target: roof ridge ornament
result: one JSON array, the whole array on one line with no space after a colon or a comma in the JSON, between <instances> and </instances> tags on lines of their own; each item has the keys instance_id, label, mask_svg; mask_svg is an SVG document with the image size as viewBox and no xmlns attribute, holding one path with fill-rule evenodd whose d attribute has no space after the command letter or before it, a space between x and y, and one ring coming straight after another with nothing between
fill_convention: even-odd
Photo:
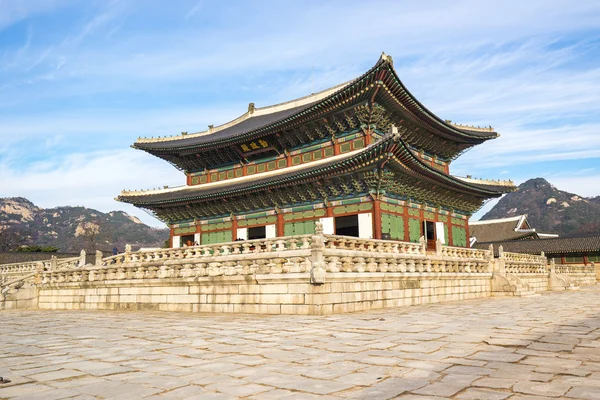
<instances>
[{"instance_id":1,"label":"roof ridge ornament","mask_svg":"<svg viewBox=\"0 0 600 400\"><path fill-rule=\"evenodd\" d=\"M393 65L393 60L391 56L386 54L383 50L382 53L380 57L380 60L389 62L392 67Z\"/></svg>"},{"instance_id":2,"label":"roof ridge ornament","mask_svg":"<svg viewBox=\"0 0 600 400\"><path fill-rule=\"evenodd\" d=\"M397 127L395 125L391 125L389 129L388 134L394 138L395 139L400 139L401 136L399 132Z\"/></svg>"},{"instance_id":3,"label":"roof ridge ornament","mask_svg":"<svg viewBox=\"0 0 600 400\"><path fill-rule=\"evenodd\" d=\"M249 114L253 114L253 113L255 109L255 104L254 102L250 102L248 106L248 112Z\"/></svg>"}]
</instances>

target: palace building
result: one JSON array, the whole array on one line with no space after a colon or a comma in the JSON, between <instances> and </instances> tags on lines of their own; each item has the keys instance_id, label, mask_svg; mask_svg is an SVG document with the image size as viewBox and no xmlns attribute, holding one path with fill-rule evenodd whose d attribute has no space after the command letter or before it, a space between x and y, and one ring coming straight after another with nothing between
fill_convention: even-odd
<instances>
[{"instance_id":1,"label":"palace building","mask_svg":"<svg viewBox=\"0 0 600 400\"><path fill-rule=\"evenodd\" d=\"M238 118L221 126L209 126L207 131L160 138L139 138L133 146L163 159L186 174L186 186L156 190L124 191L116 199L150 211L170 227L172 247L195 244L208 244L314 233L317 220L323 222L323 233L368 238L418 242L423 235L432 249L438 239L448 246L469 247L469 218L486 200L514 190L512 182L463 178L450 175L450 163L466 150L499 135L492 129L458 125L437 117L414 98L396 75L391 57L383 54L378 62L359 78L312 95L272 106L257 108L250 102L247 112Z\"/></svg>"}]
</instances>

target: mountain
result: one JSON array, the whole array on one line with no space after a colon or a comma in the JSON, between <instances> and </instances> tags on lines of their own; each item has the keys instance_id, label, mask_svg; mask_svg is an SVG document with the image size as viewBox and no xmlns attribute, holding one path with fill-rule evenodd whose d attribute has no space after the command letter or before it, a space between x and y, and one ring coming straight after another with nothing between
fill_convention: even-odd
<instances>
[{"instance_id":1,"label":"mountain","mask_svg":"<svg viewBox=\"0 0 600 400\"><path fill-rule=\"evenodd\" d=\"M45 246L55 246L62 252L78 252L82 249L93 250L97 249L107 253L111 252L115 245L122 252L126 243L131 244L134 249L141 247L162 247L169 236L169 229L159 229L150 227L144 224L137 218L121 211L113 211L105 213L83 207L61 207L46 209L38 207L29 200L19 197L12 198L0 198L0 228L8 228L20 234L20 244Z\"/></svg>"},{"instance_id":2,"label":"mountain","mask_svg":"<svg viewBox=\"0 0 600 400\"><path fill-rule=\"evenodd\" d=\"M561 235L600 233L600 197L586 198L569 192L561 191L542 178L535 178L527 181L518 186L517 190L504 196L490 211L483 216L482 220L510 217L527 213L529 222L537 232L546 233L557 233Z\"/></svg>"}]
</instances>

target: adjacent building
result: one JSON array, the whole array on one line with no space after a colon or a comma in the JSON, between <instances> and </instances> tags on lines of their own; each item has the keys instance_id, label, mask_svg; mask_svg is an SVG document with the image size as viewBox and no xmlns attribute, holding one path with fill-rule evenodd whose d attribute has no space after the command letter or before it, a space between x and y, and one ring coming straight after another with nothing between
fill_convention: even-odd
<instances>
[{"instance_id":1,"label":"adjacent building","mask_svg":"<svg viewBox=\"0 0 600 400\"><path fill-rule=\"evenodd\" d=\"M486 200L514 190L513 182L480 180L453 176L450 172L450 163L467 149L499 136L493 129L458 125L437 117L412 96L397 76L391 57L384 54L372 68L356 79L321 92L280 104L259 108L250 102L247 112L238 118L221 126L210 126L206 131L161 138L140 138L132 146L167 161L185 174L186 186L156 190L124 191L116 199L150 211L171 228L171 247L288 236L314 233L316 221L321 221L327 234L417 242L423 235L432 249L438 239L447 245L469 247L469 218Z\"/></svg>"}]
</instances>

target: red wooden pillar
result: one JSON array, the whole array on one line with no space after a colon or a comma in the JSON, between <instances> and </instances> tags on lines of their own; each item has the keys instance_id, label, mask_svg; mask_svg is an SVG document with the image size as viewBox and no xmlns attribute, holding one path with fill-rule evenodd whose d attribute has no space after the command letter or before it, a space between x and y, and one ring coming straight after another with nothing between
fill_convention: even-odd
<instances>
[{"instance_id":1,"label":"red wooden pillar","mask_svg":"<svg viewBox=\"0 0 600 400\"><path fill-rule=\"evenodd\" d=\"M454 246L453 240L452 229L453 225L452 224L452 218L450 214L447 218L448 222L448 246Z\"/></svg>"},{"instance_id":2,"label":"red wooden pillar","mask_svg":"<svg viewBox=\"0 0 600 400\"><path fill-rule=\"evenodd\" d=\"M276 231L276 236L281 237L285 236L284 223L283 213L279 210L277 212Z\"/></svg>"},{"instance_id":3,"label":"red wooden pillar","mask_svg":"<svg viewBox=\"0 0 600 400\"><path fill-rule=\"evenodd\" d=\"M237 238L238 222L236 218L235 215L232 214L231 216L232 222L232 240L235 241L239 238Z\"/></svg>"},{"instance_id":4,"label":"red wooden pillar","mask_svg":"<svg viewBox=\"0 0 600 400\"><path fill-rule=\"evenodd\" d=\"M373 237L375 239L382 239L382 224L381 207L380 200L374 197L373 202L373 212L372 216L373 220L373 228L374 232Z\"/></svg>"},{"instance_id":5,"label":"red wooden pillar","mask_svg":"<svg viewBox=\"0 0 600 400\"><path fill-rule=\"evenodd\" d=\"M408 206L405 204L403 208L404 212L403 211L404 229L404 241L409 243L410 239L409 228L409 221Z\"/></svg>"},{"instance_id":6,"label":"red wooden pillar","mask_svg":"<svg viewBox=\"0 0 600 400\"><path fill-rule=\"evenodd\" d=\"M173 248L173 244L174 228L172 227L170 227L170 232L169 243L169 247L172 248Z\"/></svg>"},{"instance_id":7,"label":"red wooden pillar","mask_svg":"<svg viewBox=\"0 0 600 400\"><path fill-rule=\"evenodd\" d=\"M337 139L335 138L333 138L332 141L333 143L334 155L339 155L340 153L340 146Z\"/></svg>"},{"instance_id":8,"label":"red wooden pillar","mask_svg":"<svg viewBox=\"0 0 600 400\"><path fill-rule=\"evenodd\" d=\"M589 261L588 258L587 254L584 254L583 257L583 261L585 266L587 266Z\"/></svg>"}]
</instances>

